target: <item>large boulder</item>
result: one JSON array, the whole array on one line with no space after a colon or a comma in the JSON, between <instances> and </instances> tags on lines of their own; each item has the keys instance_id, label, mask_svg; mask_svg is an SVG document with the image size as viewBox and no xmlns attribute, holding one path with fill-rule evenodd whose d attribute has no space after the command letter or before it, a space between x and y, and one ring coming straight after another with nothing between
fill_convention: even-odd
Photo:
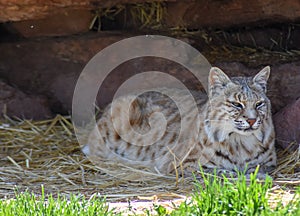
<instances>
[{"instance_id":1,"label":"large boulder","mask_svg":"<svg viewBox=\"0 0 300 216\"><path fill-rule=\"evenodd\" d=\"M273 118L276 131L277 143L280 147L293 151L299 148L300 148L300 98L288 105L278 112Z\"/></svg>"},{"instance_id":2,"label":"large boulder","mask_svg":"<svg viewBox=\"0 0 300 216\"><path fill-rule=\"evenodd\" d=\"M70 112L73 93L75 86L77 80L84 67L92 57L106 47L118 41L134 35L114 33L115 34L90 34L70 37L58 38L48 38L24 41L20 41L0 44L0 49L5 51L0 56L0 76L15 85L23 91L35 94L45 95L49 100L49 105L53 111L66 114ZM99 105L104 106L110 102L115 91L122 82L131 76L142 71L157 70L169 73L178 77L187 84L188 88L199 89L199 84L194 82L193 79L186 70L178 65L172 64L161 59L139 58L134 61L130 61L116 68L103 84L101 91L106 93L99 95L102 99ZM271 76L268 84L268 94L271 99L274 114L288 104L296 100L300 95L300 61L289 63L277 63L276 58L271 61L267 61L271 66ZM242 63L238 63L239 59L233 62L229 62L225 59L213 64L208 55L208 59L214 66L218 66L231 76L250 76L254 75L265 66L258 62L250 67ZM153 47L153 49L160 50L160 47ZM181 53L179 55L188 56L188 54ZM126 49L130 50L131 46Z\"/></svg>"},{"instance_id":3,"label":"large boulder","mask_svg":"<svg viewBox=\"0 0 300 216\"><path fill-rule=\"evenodd\" d=\"M145 0L133 0L135 1L129 0L99 0L95 1L89 0L62 0L58 1L50 0L42 0L44 1L36 0L0 0L0 22L16 21L27 20L33 20L40 19L55 15L56 13L60 13L70 9L70 10L77 9L83 9L87 10L103 8L108 8L114 6L118 4L122 4L130 2L132 3L137 2L145 2Z\"/></svg>"},{"instance_id":4,"label":"large boulder","mask_svg":"<svg viewBox=\"0 0 300 216\"><path fill-rule=\"evenodd\" d=\"M52 117L53 115L50 109L47 99L44 97L36 95L30 95L26 94L18 89L11 86L4 82L5 81L0 80L0 112L1 116L6 115L12 117L17 117L23 119L43 119Z\"/></svg>"}]
</instances>

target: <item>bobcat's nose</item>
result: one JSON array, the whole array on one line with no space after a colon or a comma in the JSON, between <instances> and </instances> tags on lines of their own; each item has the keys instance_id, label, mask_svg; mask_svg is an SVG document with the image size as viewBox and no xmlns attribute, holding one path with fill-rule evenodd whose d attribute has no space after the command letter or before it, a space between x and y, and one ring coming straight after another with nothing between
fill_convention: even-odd
<instances>
[{"instance_id":1,"label":"bobcat's nose","mask_svg":"<svg viewBox=\"0 0 300 216\"><path fill-rule=\"evenodd\" d=\"M250 118L246 120L247 122L250 126L251 128L253 126L256 121L256 118Z\"/></svg>"}]
</instances>

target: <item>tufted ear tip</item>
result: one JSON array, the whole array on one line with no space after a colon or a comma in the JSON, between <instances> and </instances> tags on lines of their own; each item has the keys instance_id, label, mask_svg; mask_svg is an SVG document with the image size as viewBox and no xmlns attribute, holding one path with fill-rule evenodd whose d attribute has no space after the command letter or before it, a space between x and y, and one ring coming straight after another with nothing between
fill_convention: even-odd
<instances>
[{"instance_id":1,"label":"tufted ear tip","mask_svg":"<svg viewBox=\"0 0 300 216\"><path fill-rule=\"evenodd\" d=\"M269 65L264 68L264 69L269 71L269 73L271 69Z\"/></svg>"},{"instance_id":2,"label":"tufted ear tip","mask_svg":"<svg viewBox=\"0 0 300 216\"><path fill-rule=\"evenodd\" d=\"M219 68L217 67L213 67L210 69L208 83L209 81L209 97L211 97L214 95L219 94L226 88L227 84L231 82L230 78Z\"/></svg>"},{"instance_id":3,"label":"tufted ear tip","mask_svg":"<svg viewBox=\"0 0 300 216\"><path fill-rule=\"evenodd\" d=\"M229 78L220 68L216 67L212 67L210 70L209 77L209 83L210 85L221 84L226 84L231 81Z\"/></svg>"},{"instance_id":4,"label":"tufted ear tip","mask_svg":"<svg viewBox=\"0 0 300 216\"><path fill-rule=\"evenodd\" d=\"M216 67L211 67L210 72L210 74L223 74L221 73L225 74L224 73L220 68Z\"/></svg>"},{"instance_id":5,"label":"tufted ear tip","mask_svg":"<svg viewBox=\"0 0 300 216\"><path fill-rule=\"evenodd\" d=\"M267 66L265 67L254 76L253 81L255 83L256 83L262 87L265 92L266 90L267 82L269 78L270 74L270 66Z\"/></svg>"}]
</instances>

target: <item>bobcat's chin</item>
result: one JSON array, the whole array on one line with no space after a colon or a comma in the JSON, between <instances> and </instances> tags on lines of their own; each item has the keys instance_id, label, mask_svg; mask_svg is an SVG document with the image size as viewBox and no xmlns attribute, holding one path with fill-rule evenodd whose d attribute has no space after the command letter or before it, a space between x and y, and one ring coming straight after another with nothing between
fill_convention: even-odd
<instances>
[{"instance_id":1,"label":"bobcat's chin","mask_svg":"<svg viewBox=\"0 0 300 216\"><path fill-rule=\"evenodd\" d=\"M241 135L249 136L256 132L259 128L260 127L256 128L249 127L247 128L235 128L235 132Z\"/></svg>"}]
</instances>

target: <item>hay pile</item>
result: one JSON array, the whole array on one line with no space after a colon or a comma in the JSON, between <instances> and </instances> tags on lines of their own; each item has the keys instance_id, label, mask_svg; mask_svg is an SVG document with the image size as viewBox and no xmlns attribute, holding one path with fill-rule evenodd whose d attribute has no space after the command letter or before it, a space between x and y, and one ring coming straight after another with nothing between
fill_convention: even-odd
<instances>
[{"instance_id":1,"label":"hay pile","mask_svg":"<svg viewBox=\"0 0 300 216\"><path fill-rule=\"evenodd\" d=\"M0 153L1 157L0 176L0 197L13 197L17 187L19 192L27 189L37 194L41 193L41 185L44 185L46 193L53 193L53 197L58 193L66 195L81 193L88 197L96 193L106 196L108 200L126 200L130 198L146 200L155 197L155 199L166 200L177 198L181 198L191 192L193 188L192 179L178 179L171 177L161 177L151 178L147 180L133 181L124 180L107 174L106 170L114 171L114 164L105 164L100 167L93 165L83 154L80 149L73 131L73 126L70 121L70 117L65 117L58 115L55 119L42 121L14 120L7 118L0 122L0 138L1 146ZM282 151L278 152L279 158L279 167L272 173L275 179L274 183L279 185L292 186L300 184L300 150L293 153ZM135 170L129 167L123 166L118 166L116 172L129 173L133 174ZM146 175L143 171L138 171L139 176L142 173Z\"/></svg>"}]
</instances>

